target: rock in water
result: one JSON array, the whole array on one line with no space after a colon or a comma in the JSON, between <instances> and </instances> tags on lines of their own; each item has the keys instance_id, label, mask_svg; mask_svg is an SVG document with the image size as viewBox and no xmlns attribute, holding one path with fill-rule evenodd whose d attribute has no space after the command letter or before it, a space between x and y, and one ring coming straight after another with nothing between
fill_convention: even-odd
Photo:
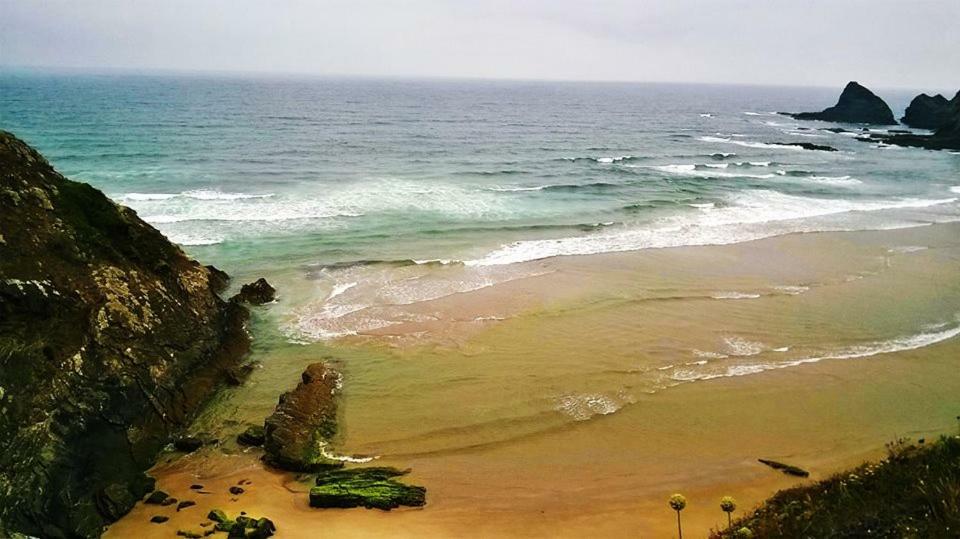
<instances>
[{"instance_id":1,"label":"rock in water","mask_svg":"<svg viewBox=\"0 0 960 539\"><path fill-rule=\"evenodd\" d=\"M41 155L11 134L0 130L0 247L0 438L0 532L17 532L40 537L99 537L104 525L117 519L154 487L145 473L162 447L188 425L201 403L209 397L226 369L236 364L249 346L243 326L247 312L240 306L222 301L215 292L223 277L192 260L128 208L116 205L92 186L68 180L53 169Z\"/></svg>"},{"instance_id":2,"label":"rock in water","mask_svg":"<svg viewBox=\"0 0 960 539\"><path fill-rule=\"evenodd\" d=\"M897 123L889 106L879 97L874 94L868 89L854 81L850 81L842 92L836 105L819 112L787 113L791 117L802 120L818 120L835 122L872 124L883 125L893 125Z\"/></svg>"},{"instance_id":3,"label":"rock in water","mask_svg":"<svg viewBox=\"0 0 960 539\"><path fill-rule=\"evenodd\" d=\"M231 298L231 301L247 303L254 305L260 305L274 301L276 297L276 291L265 279L261 278L256 281L242 286L240 292Z\"/></svg>"},{"instance_id":4,"label":"rock in water","mask_svg":"<svg viewBox=\"0 0 960 539\"><path fill-rule=\"evenodd\" d=\"M261 446L264 442L264 427L257 425L251 425L244 432L237 436L237 440L241 445L252 446Z\"/></svg>"},{"instance_id":5,"label":"rock in water","mask_svg":"<svg viewBox=\"0 0 960 539\"><path fill-rule=\"evenodd\" d=\"M425 505L426 488L401 483L393 478L406 474L410 471L384 467L372 467L346 470L334 470L319 474L316 480L316 486L311 488L309 496L310 507L327 508L343 508L362 507L388 510L402 506L413 506L417 507Z\"/></svg>"},{"instance_id":6,"label":"rock in water","mask_svg":"<svg viewBox=\"0 0 960 539\"><path fill-rule=\"evenodd\" d=\"M910 127L935 130L946 124L949 119L948 114L951 103L943 96L939 94L931 97L926 94L920 94L912 100L901 119L902 122Z\"/></svg>"},{"instance_id":7,"label":"rock in water","mask_svg":"<svg viewBox=\"0 0 960 539\"><path fill-rule=\"evenodd\" d=\"M324 457L323 448L336 432L336 405L335 396L339 383L339 374L320 363L313 363L303 372L301 383L292 391L282 394L273 414L265 420L264 437L265 460L270 464L281 469L304 472L339 466L340 462Z\"/></svg>"},{"instance_id":8,"label":"rock in water","mask_svg":"<svg viewBox=\"0 0 960 539\"><path fill-rule=\"evenodd\" d=\"M939 128L931 135L896 134L890 135L874 135L864 140L876 141L903 146L909 146L920 147L933 150L960 150L960 91L948 103L948 110L944 113L945 119Z\"/></svg>"}]
</instances>

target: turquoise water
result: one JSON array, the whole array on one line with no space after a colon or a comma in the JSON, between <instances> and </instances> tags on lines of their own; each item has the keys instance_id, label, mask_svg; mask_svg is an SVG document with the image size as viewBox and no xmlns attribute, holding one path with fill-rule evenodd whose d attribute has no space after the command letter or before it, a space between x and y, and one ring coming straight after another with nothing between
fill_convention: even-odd
<instances>
[{"instance_id":1,"label":"turquoise water","mask_svg":"<svg viewBox=\"0 0 960 539\"><path fill-rule=\"evenodd\" d=\"M230 270L323 265L362 260L459 260L478 265L505 264L560 254L579 254L698 243L722 243L803 230L872 228L956 219L960 155L881 147L856 141L852 136L817 130L834 124L795 121L770 111L815 110L833 103L838 90L822 89L647 84L248 78L244 77L5 72L0 77L0 124L38 148L66 176L91 183L128 206L196 256ZM773 146L772 142L811 142L841 149L832 153ZM879 92L899 114L914 92Z\"/></svg>"}]
</instances>

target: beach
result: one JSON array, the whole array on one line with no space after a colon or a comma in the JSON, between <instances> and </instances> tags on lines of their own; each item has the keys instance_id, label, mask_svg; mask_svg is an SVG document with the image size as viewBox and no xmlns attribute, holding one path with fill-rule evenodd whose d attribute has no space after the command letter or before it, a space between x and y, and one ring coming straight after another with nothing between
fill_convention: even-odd
<instances>
[{"instance_id":1,"label":"beach","mask_svg":"<svg viewBox=\"0 0 960 539\"><path fill-rule=\"evenodd\" d=\"M899 437L928 438L955 428L958 345L960 225L949 224L880 231L797 234L723 246L684 247L534 261L529 276L392 310L399 323L353 336L293 346L269 335L277 320L300 320L302 295L283 296L254 322L254 356L260 364L245 387L227 390L197 422L196 430L215 432L225 444L160 464L153 472L159 487L175 497L195 499L199 505L182 510L141 505L107 531L109 536L167 537L174 528L196 527L211 507L271 517L284 537L308 537L321 532L345 536L670 536L676 521L665 500L674 492L684 492L690 503L683 515L686 534L702 536L725 519L718 506L721 495L734 495L743 511L778 490L801 482L757 463L758 458L775 458L811 471L811 481L883 453L883 444ZM428 487L427 507L392 511L309 509L306 497L309 484L264 468L258 461L259 450L239 448L230 438L271 412L278 388L291 388L306 363L325 358L344 374L338 453L411 470L408 481ZM276 277L280 291L319 284L302 274ZM241 496L231 496L225 489L243 478L253 482ZM171 520L161 526L146 523L151 514L169 514ZM188 486L196 482L211 494L191 495Z\"/></svg>"}]
</instances>

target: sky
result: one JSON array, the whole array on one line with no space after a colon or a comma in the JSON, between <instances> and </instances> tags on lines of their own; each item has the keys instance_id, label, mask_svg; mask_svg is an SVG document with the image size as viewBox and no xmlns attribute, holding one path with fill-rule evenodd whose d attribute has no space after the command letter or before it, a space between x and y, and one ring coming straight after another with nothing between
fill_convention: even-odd
<instances>
[{"instance_id":1,"label":"sky","mask_svg":"<svg viewBox=\"0 0 960 539\"><path fill-rule=\"evenodd\" d=\"M230 71L333 75L649 81L840 86L855 79L869 86L948 89L960 88L960 0L475 0L326 0L0 0L0 66L198 71Z\"/></svg>"}]
</instances>

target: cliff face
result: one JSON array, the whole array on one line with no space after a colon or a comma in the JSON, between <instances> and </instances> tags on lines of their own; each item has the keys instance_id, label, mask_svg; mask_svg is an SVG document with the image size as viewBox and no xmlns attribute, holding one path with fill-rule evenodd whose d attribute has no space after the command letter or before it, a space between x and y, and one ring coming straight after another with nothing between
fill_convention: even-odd
<instances>
[{"instance_id":1,"label":"cliff face","mask_svg":"<svg viewBox=\"0 0 960 539\"><path fill-rule=\"evenodd\" d=\"M127 512L153 485L143 473L169 439L183 429L229 368L234 366L248 349L245 308L222 301L216 294L226 284L224 273L193 261L129 209L115 204L90 185L68 180L55 171L41 155L9 133L0 131L0 531L17 531L44 537L98 537L103 526Z\"/></svg>"},{"instance_id":2,"label":"cliff face","mask_svg":"<svg viewBox=\"0 0 960 539\"><path fill-rule=\"evenodd\" d=\"M787 113L793 118L803 120L818 120L836 122L887 125L893 125L897 123L890 108L883 100L868 89L854 81L850 81L842 92L836 105L819 112Z\"/></svg>"},{"instance_id":3,"label":"cliff face","mask_svg":"<svg viewBox=\"0 0 960 539\"><path fill-rule=\"evenodd\" d=\"M874 137L868 140L881 140L882 142L904 146L920 147L933 150L960 150L960 91L948 103L940 114L939 126L932 135L918 135L898 134L890 136Z\"/></svg>"}]
</instances>

